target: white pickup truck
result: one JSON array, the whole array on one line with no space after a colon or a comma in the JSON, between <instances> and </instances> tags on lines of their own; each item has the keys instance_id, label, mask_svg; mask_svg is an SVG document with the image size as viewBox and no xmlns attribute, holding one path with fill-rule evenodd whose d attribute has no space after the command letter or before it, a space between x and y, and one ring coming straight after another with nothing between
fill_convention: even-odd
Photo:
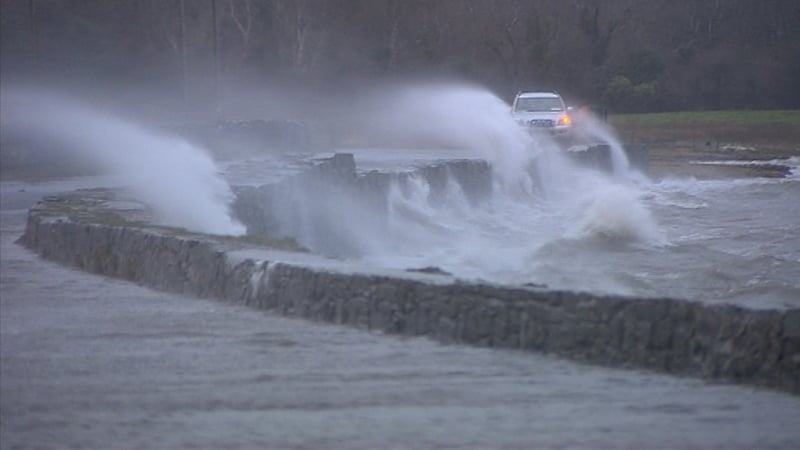
<instances>
[{"instance_id":1,"label":"white pickup truck","mask_svg":"<svg viewBox=\"0 0 800 450\"><path fill-rule=\"evenodd\" d=\"M546 132L556 136L564 136L569 135L572 128L572 119L566 106L560 95L554 92L531 92L521 91L515 97L512 108L512 116L518 123L533 132L540 131Z\"/></svg>"}]
</instances>

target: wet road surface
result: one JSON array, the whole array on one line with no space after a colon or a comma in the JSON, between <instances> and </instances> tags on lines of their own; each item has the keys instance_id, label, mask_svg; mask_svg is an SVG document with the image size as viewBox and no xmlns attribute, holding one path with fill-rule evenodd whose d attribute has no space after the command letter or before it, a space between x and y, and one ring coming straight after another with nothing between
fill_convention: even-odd
<instances>
[{"instance_id":1,"label":"wet road surface","mask_svg":"<svg viewBox=\"0 0 800 450\"><path fill-rule=\"evenodd\" d=\"M788 394L744 387L719 385L649 373L584 366L541 355L444 345L420 338L402 338L272 316L266 313L212 301L156 292L122 281L86 274L43 260L14 243L24 227L25 209L35 197L60 186L56 184L34 187L3 183L0 261L0 448L49 448L444 448L800 448L800 398Z\"/></svg>"}]
</instances>

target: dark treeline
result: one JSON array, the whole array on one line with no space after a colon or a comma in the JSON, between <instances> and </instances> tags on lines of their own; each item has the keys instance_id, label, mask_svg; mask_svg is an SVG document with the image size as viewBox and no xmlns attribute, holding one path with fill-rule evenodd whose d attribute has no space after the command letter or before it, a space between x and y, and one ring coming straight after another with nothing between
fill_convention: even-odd
<instances>
[{"instance_id":1,"label":"dark treeline","mask_svg":"<svg viewBox=\"0 0 800 450\"><path fill-rule=\"evenodd\" d=\"M218 77L231 81L287 80L325 86L361 80L447 76L476 81L508 99L518 89L547 88L560 90L577 102L607 105L617 111L649 111L683 109L800 108L800 0L2 0L2 69L4 74L57 74L64 77L158 83L198 90Z\"/></svg>"}]
</instances>

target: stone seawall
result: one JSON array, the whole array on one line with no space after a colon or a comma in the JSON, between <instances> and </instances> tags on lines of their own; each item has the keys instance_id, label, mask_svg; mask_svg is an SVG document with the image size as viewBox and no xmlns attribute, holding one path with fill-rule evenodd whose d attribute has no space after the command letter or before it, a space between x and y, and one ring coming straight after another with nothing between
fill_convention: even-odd
<instances>
[{"instance_id":1,"label":"stone seawall","mask_svg":"<svg viewBox=\"0 0 800 450\"><path fill-rule=\"evenodd\" d=\"M166 291L220 299L290 316L404 335L425 336L445 342L544 352L596 364L649 369L667 373L773 387L800 395L800 310L752 310L730 305L713 305L670 299L638 299L549 290L535 287L514 287L464 282L445 275L398 271L379 271L324 259L314 255L257 248L243 240L199 235L142 224L131 211L120 210L109 191L87 191L45 200L31 210L22 243L47 258L97 273L120 278Z\"/></svg>"},{"instance_id":2,"label":"stone seawall","mask_svg":"<svg viewBox=\"0 0 800 450\"><path fill-rule=\"evenodd\" d=\"M472 159L438 160L400 172L358 171L353 154L337 153L331 158L316 160L314 166L286 177L279 181L257 186L236 186L236 199L232 206L235 215L247 228L248 234L271 239L291 238L301 241L316 253L337 257L348 258L359 254L363 236L354 243L352 233L342 230L342 223L351 224L353 215L362 217L358 224L367 235L384 236L388 233L391 197L396 199L409 192L420 194L420 185L424 186L424 196L432 207L462 202L479 207L491 199L495 187L491 165L484 160ZM596 145L579 152L568 152L567 156L582 166L612 172L611 149L606 145ZM626 150L632 164L645 165L647 152L644 148L632 146ZM534 186L540 183L538 171L531 166L526 171Z\"/></svg>"},{"instance_id":3,"label":"stone seawall","mask_svg":"<svg viewBox=\"0 0 800 450\"><path fill-rule=\"evenodd\" d=\"M271 239L290 238L302 240L316 253L345 258L358 253L361 242L352 242L352 233L342 233L342 223L350 223L348 215L357 214L365 219L358 224L380 236L386 235L389 219L389 193L391 189L404 186L412 179L420 179L428 189L427 197L434 203L440 202L447 194L448 187L455 186L464 199L472 204L480 203L490 196L492 188L491 167L487 162L479 160L460 160L440 161L430 165L399 173L391 173L374 171L363 173L357 171L353 154L339 153L328 159L317 161L315 166L275 183L258 186L237 186L236 199L232 206L235 215L247 228L248 234Z\"/></svg>"}]
</instances>

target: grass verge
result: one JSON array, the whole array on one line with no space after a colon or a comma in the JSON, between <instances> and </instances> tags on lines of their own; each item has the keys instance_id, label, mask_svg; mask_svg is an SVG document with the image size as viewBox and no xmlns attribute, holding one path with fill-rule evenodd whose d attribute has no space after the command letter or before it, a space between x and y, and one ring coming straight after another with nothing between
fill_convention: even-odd
<instances>
[{"instance_id":1,"label":"grass verge","mask_svg":"<svg viewBox=\"0 0 800 450\"><path fill-rule=\"evenodd\" d=\"M659 178L663 176L680 175L708 178L753 176L766 177L784 177L788 169L781 164L724 165L725 160L762 161L781 160L800 155L800 110L744 111L730 110L726 111L706 111L611 115L608 120L624 143L644 145L648 150L650 175ZM697 165L697 160L710 164ZM715 161L723 163L715 165Z\"/></svg>"},{"instance_id":2,"label":"grass verge","mask_svg":"<svg viewBox=\"0 0 800 450\"><path fill-rule=\"evenodd\" d=\"M759 125L772 124L786 124L800 127L800 110L768 110L762 111L740 110L725 110L721 111L703 111L632 114L626 114L610 115L609 121L613 126L654 125L674 125L725 124Z\"/></svg>"}]
</instances>

